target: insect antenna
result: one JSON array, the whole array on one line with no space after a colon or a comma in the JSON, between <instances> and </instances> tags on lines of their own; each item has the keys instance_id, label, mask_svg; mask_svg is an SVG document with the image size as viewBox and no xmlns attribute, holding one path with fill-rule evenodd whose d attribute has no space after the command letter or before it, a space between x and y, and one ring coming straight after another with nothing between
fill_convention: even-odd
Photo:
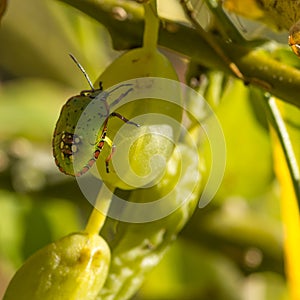
<instances>
[{"instance_id":1,"label":"insect antenna","mask_svg":"<svg viewBox=\"0 0 300 300\"><path fill-rule=\"evenodd\" d=\"M77 59L70 53L69 54L70 56L75 63L81 71L87 80L89 85L90 85L92 91L96 90L95 89L86 71L85 70L81 65Z\"/></svg>"}]
</instances>

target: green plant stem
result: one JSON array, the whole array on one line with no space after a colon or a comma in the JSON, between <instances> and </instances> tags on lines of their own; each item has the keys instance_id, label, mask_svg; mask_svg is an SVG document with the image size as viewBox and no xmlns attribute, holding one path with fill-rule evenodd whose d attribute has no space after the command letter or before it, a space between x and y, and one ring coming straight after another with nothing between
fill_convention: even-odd
<instances>
[{"instance_id":1,"label":"green plant stem","mask_svg":"<svg viewBox=\"0 0 300 300\"><path fill-rule=\"evenodd\" d=\"M191 4L189 0L181 0L182 7L192 23L199 33L206 41L220 58L222 59L227 66L232 72L235 76L243 80L244 82L249 81L241 72L237 66L233 61L224 51L220 45L215 40L213 36L209 34L202 28L197 19L195 15L195 12L191 6Z\"/></svg>"},{"instance_id":2,"label":"green plant stem","mask_svg":"<svg viewBox=\"0 0 300 300\"><path fill-rule=\"evenodd\" d=\"M273 125L274 125L284 152L287 163L293 183L295 191L296 196L298 201L298 207L300 211L300 176L299 169L291 141L287 130L276 103L275 98L271 97L268 102L271 114L274 121Z\"/></svg>"},{"instance_id":3,"label":"green plant stem","mask_svg":"<svg viewBox=\"0 0 300 300\"><path fill-rule=\"evenodd\" d=\"M275 131L278 136L281 146L283 150L289 171L293 184L294 189L298 204L298 208L300 212L300 176L299 169L291 141L290 140L289 134L287 130L281 115L280 111L277 106L276 101L274 97L268 97L267 105L265 105L269 119Z\"/></svg>"},{"instance_id":4,"label":"green plant stem","mask_svg":"<svg viewBox=\"0 0 300 300\"><path fill-rule=\"evenodd\" d=\"M148 3L144 4L145 16L145 25L143 39L143 48L144 48L150 51L154 51L157 49L157 45L160 22L159 19L157 15L157 7L156 0L153 0Z\"/></svg>"},{"instance_id":5,"label":"green plant stem","mask_svg":"<svg viewBox=\"0 0 300 300\"><path fill-rule=\"evenodd\" d=\"M205 0L205 2L208 7L215 17L215 21L218 25L218 30L219 30L223 33L226 38L235 43L242 43L242 44L247 42L233 24L229 19L227 15L224 12L221 1L209 0Z\"/></svg>"},{"instance_id":6,"label":"green plant stem","mask_svg":"<svg viewBox=\"0 0 300 300\"><path fill-rule=\"evenodd\" d=\"M244 45L231 43L229 44L204 31L200 33L196 30L185 25L171 21L165 21L170 25L160 28L158 44L161 46L166 47L192 59L207 68L216 69L232 74L231 69L209 44L203 36L207 35L216 42L230 60L234 62L245 76L250 79L250 84L257 86L271 93L277 97L300 108L299 85L300 87L300 70L273 59L270 54L263 50L255 48L250 48ZM91 0L58 0L69 4L90 16L106 26L112 37L114 49L123 50L135 47L139 47L142 45L143 29L143 22L144 24L142 5L130 5L130 2L123 2L122 7L132 16L126 20L120 21L115 18L111 12L112 7L120 6L119 0L108 0L104 2ZM174 28L169 31L168 28Z\"/></svg>"},{"instance_id":7,"label":"green plant stem","mask_svg":"<svg viewBox=\"0 0 300 300\"><path fill-rule=\"evenodd\" d=\"M96 234L100 234L99 233L103 226L105 222L107 213L110 206L111 200L113 194L107 187L104 183L103 183L100 190L96 200L96 203L92 212L89 218L88 222L84 231L92 235Z\"/></svg>"}]
</instances>

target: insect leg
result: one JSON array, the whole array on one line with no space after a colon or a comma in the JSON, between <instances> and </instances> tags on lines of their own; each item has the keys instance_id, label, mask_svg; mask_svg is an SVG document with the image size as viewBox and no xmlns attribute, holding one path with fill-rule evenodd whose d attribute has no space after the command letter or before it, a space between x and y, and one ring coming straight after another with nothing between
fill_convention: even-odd
<instances>
[{"instance_id":1,"label":"insect leg","mask_svg":"<svg viewBox=\"0 0 300 300\"><path fill-rule=\"evenodd\" d=\"M111 151L109 155L106 159L105 162L106 168L106 172L109 173L109 162L112 158L113 154L115 153L116 147L116 146L112 144L111 149Z\"/></svg>"},{"instance_id":2,"label":"insect leg","mask_svg":"<svg viewBox=\"0 0 300 300\"><path fill-rule=\"evenodd\" d=\"M112 112L109 116L110 117L116 117L120 119L124 122L128 124L130 124L136 126L136 127L140 127L140 125L134 122L130 121L126 118L120 114L116 112Z\"/></svg>"},{"instance_id":3,"label":"insect leg","mask_svg":"<svg viewBox=\"0 0 300 300\"><path fill-rule=\"evenodd\" d=\"M83 175L87 172L89 171L89 170L94 164L98 158L104 146L104 142L108 142L109 145L112 146L111 140L106 137L107 129L108 117L107 117L103 125L103 129L102 131L100 140L96 146L96 149L93 156L81 170L74 175L77 177L79 177Z\"/></svg>"},{"instance_id":4,"label":"insect leg","mask_svg":"<svg viewBox=\"0 0 300 300\"><path fill-rule=\"evenodd\" d=\"M117 104L126 96L132 91L133 91L133 88L128 89L126 92L123 93L115 100L109 105L109 108ZM117 89L124 86L128 86L128 85L132 86L132 84L123 84L114 89L109 93L111 93Z\"/></svg>"},{"instance_id":5,"label":"insect leg","mask_svg":"<svg viewBox=\"0 0 300 300\"><path fill-rule=\"evenodd\" d=\"M106 170L107 173L109 173L109 161L111 160L114 153L116 149L116 147L110 139L106 136L107 132L107 128L108 120L111 117L117 117L126 123L129 124L136 126L136 127L140 127L140 125L136 123L130 121L126 118L120 114L115 112L112 112L106 119L103 125L103 128L100 139L97 145L96 144L96 149L93 156L81 170L74 175L77 177L79 177L89 171L89 170L94 164L98 158L104 146L105 142L111 147L111 151L109 155L105 160ZM127 92L121 95L127 94L133 89L129 89Z\"/></svg>"},{"instance_id":6,"label":"insect leg","mask_svg":"<svg viewBox=\"0 0 300 300\"><path fill-rule=\"evenodd\" d=\"M105 161L106 167L106 172L109 173L109 162L112 158L112 157L116 150L116 147L110 139L106 136L106 131L105 134L105 141L110 145L111 149L111 151L109 155L106 159ZM140 127L140 125L134 122L130 121L126 118L120 114L116 112L112 112L108 117L117 117L126 123L129 124L133 125L137 127ZM106 129L107 131L107 128Z\"/></svg>"},{"instance_id":7,"label":"insect leg","mask_svg":"<svg viewBox=\"0 0 300 300\"><path fill-rule=\"evenodd\" d=\"M114 91L122 87L128 86L132 86L134 84L127 83L129 84L124 84L126 83L122 84L119 85L108 93L110 94L114 92Z\"/></svg>"},{"instance_id":8,"label":"insect leg","mask_svg":"<svg viewBox=\"0 0 300 300\"><path fill-rule=\"evenodd\" d=\"M109 173L109 162L112 158L113 155L116 150L116 147L108 137L106 137L106 141L110 144L111 148L111 150L110 154L106 159L105 161L106 165L106 172ZM116 112L112 112L109 116L110 117L117 117L123 121L124 122L128 124L130 124L136 126L136 127L140 127L140 125L134 122L130 121L126 118L120 114Z\"/></svg>"}]
</instances>

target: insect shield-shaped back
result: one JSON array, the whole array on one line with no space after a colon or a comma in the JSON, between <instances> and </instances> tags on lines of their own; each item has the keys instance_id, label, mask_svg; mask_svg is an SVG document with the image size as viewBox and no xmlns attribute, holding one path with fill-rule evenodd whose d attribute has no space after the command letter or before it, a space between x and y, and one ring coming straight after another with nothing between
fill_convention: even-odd
<instances>
[{"instance_id":1,"label":"insect shield-shaped back","mask_svg":"<svg viewBox=\"0 0 300 300\"><path fill-rule=\"evenodd\" d=\"M101 81L99 89L95 89L87 73L74 56L70 54L72 59L82 72L90 85L91 89L82 91L80 94L69 99L63 107L55 128L53 139L53 152L56 163L60 171L68 175L79 177L88 172L94 165L106 143L112 148L105 161L106 168L106 172L109 173L109 161L112 155L113 146L111 140L106 136L108 127L108 121L110 117L117 117L127 123L138 127L139 125L130 121L118 113L110 112L111 107L119 103L125 96L132 91L132 84L122 84L108 91L103 91ZM107 102L108 95L122 88L126 88L110 103Z\"/></svg>"},{"instance_id":2,"label":"insect shield-shaped back","mask_svg":"<svg viewBox=\"0 0 300 300\"><path fill-rule=\"evenodd\" d=\"M120 84L120 85L99 94L91 100L82 113L77 123L74 134L76 137L80 137L81 141L80 148L76 148L76 152L73 152L73 166L77 177L82 176L92 168L99 157L104 155L105 159L105 163L102 164L102 168L109 174L109 163L114 147L111 140L107 135L110 125L110 119L116 117L122 121L138 128L138 124L133 123L121 115L115 112L111 112L111 107L117 104L124 99L132 90L132 84Z\"/></svg>"},{"instance_id":3,"label":"insect shield-shaped back","mask_svg":"<svg viewBox=\"0 0 300 300\"><path fill-rule=\"evenodd\" d=\"M53 154L57 165L60 171L68 175L74 176L79 170L74 170L74 153L82 153L82 149L86 149L88 147L91 152L88 159L83 163L82 168L93 155L93 146L94 140L91 132L86 132L84 136L75 133L76 126L82 114L91 101L100 95L105 97L105 92L103 92L101 86L99 89L95 90L84 91L79 95L74 96L69 99L63 107L56 125L52 142L53 144ZM105 103L103 109L105 112ZM99 120L99 124L101 124L101 120Z\"/></svg>"}]
</instances>

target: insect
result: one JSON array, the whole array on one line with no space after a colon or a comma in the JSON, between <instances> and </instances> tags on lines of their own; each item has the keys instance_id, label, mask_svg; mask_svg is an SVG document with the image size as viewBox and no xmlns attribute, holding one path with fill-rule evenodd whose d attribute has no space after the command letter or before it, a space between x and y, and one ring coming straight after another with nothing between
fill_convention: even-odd
<instances>
[{"instance_id":1,"label":"insect","mask_svg":"<svg viewBox=\"0 0 300 300\"><path fill-rule=\"evenodd\" d=\"M300 57L300 21L299 21L293 25L290 29L289 32L289 36L288 43L294 53L299 57Z\"/></svg>"},{"instance_id":2,"label":"insect","mask_svg":"<svg viewBox=\"0 0 300 300\"><path fill-rule=\"evenodd\" d=\"M247 17L251 19L258 20L263 22L278 30L289 30L288 43L294 53L300 58L300 0L249 0L245 1L233 0L220 0L223 4L225 8L240 15Z\"/></svg>"},{"instance_id":3,"label":"insect","mask_svg":"<svg viewBox=\"0 0 300 300\"><path fill-rule=\"evenodd\" d=\"M121 84L108 92L103 90L102 83L100 83L99 88L95 89L86 72L74 56L70 54L71 57L82 72L90 85L91 89L81 91L79 95L75 95L68 100L62 108L60 115L55 128L52 142L53 152L56 164L61 172L69 175L78 177L86 173L94 164L98 158L106 142L111 148L110 155L105 159L106 168L106 172L109 173L109 162L115 150L115 147L110 139L106 136L108 127L109 118L116 117L129 124L139 127L139 125L133 122L116 112L110 112L112 107L118 103L133 90L132 84ZM117 90L126 87L128 89L110 104L107 101L108 96Z\"/></svg>"}]
</instances>

